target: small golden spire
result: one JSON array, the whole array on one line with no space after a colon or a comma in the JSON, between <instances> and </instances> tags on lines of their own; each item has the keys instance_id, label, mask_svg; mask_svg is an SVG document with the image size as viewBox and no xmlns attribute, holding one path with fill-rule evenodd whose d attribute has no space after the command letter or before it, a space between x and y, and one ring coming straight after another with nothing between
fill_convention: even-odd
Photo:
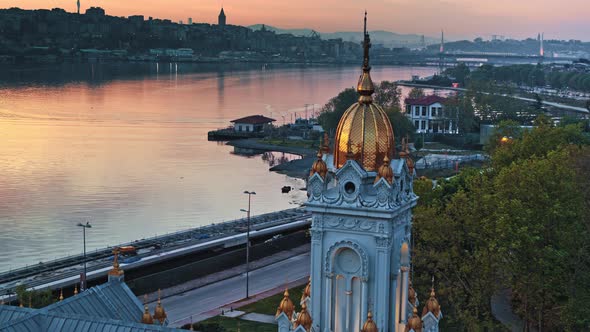
<instances>
[{"instance_id":1,"label":"small golden spire","mask_svg":"<svg viewBox=\"0 0 590 332\"><path fill-rule=\"evenodd\" d=\"M384 158L383 163L379 168L378 170L378 174L375 179L375 183L379 181L382 177L383 178L390 184L392 184L393 180L393 176L394 176L392 168L390 166L390 160L387 154Z\"/></svg>"},{"instance_id":2,"label":"small golden spire","mask_svg":"<svg viewBox=\"0 0 590 332\"><path fill-rule=\"evenodd\" d=\"M303 302L301 306L301 312L297 315L297 319L294 325L294 329L301 325L302 326L303 326L306 331L310 331L312 323L312 319L308 311L307 310L307 306L305 302Z\"/></svg>"},{"instance_id":3,"label":"small golden spire","mask_svg":"<svg viewBox=\"0 0 590 332\"><path fill-rule=\"evenodd\" d=\"M294 310L294 306L293 303L289 297L289 293L288 288L286 288L284 294L283 293L284 296L279 305L277 309L276 316L278 316L282 313L285 313L289 319L290 321L292 318Z\"/></svg>"},{"instance_id":4,"label":"small golden spire","mask_svg":"<svg viewBox=\"0 0 590 332\"><path fill-rule=\"evenodd\" d=\"M60 291L59 301L63 301L64 298L63 293L63 288L61 288Z\"/></svg>"},{"instance_id":5,"label":"small golden spire","mask_svg":"<svg viewBox=\"0 0 590 332\"><path fill-rule=\"evenodd\" d=\"M434 316L438 318L440 313L440 305L437 300L435 291L434 286L434 275L432 278L432 285L430 294L430 298L426 301L422 314L422 316L426 315L428 312L432 312Z\"/></svg>"},{"instance_id":6,"label":"small golden spire","mask_svg":"<svg viewBox=\"0 0 590 332\"><path fill-rule=\"evenodd\" d=\"M157 305L154 312L153 318L157 319L162 324L164 323L167 317L167 315L161 303L161 291L162 290L158 289L158 300Z\"/></svg>"},{"instance_id":7,"label":"small golden spire","mask_svg":"<svg viewBox=\"0 0 590 332\"><path fill-rule=\"evenodd\" d=\"M301 299L302 304L303 302L306 298L311 297L311 277L309 277L309 279L308 283L305 288L302 294Z\"/></svg>"},{"instance_id":8,"label":"small golden spire","mask_svg":"<svg viewBox=\"0 0 590 332\"><path fill-rule=\"evenodd\" d=\"M324 179L328 171L326 163L323 161L322 156L322 149L318 150L317 157L318 159L314 162L310 171L310 177L317 173Z\"/></svg>"},{"instance_id":9,"label":"small golden spire","mask_svg":"<svg viewBox=\"0 0 590 332\"><path fill-rule=\"evenodd\" d=\"M18 301L20 302L19 307L22 308L24 307L22 301Z\"/></svg>"},{"instance_id":10,"label":"small golden spire","mask_svg":"<svg viewBox=\"0 0 590 332\"><path fill-rule=\"evenodd\" d=\"M78 293L77 283L76 285L75 283L74 295L77 295Z\"/></svg>"},{"instance_id":11,"label":"small golden spire","mask_svg":"<svg viewBox=\"0 0 590 332\"><path fill-rule=\"evenodd\" d=\"M147 304L147 301L148 299L146 294L144 297L144 312L142 316L141 323L145 324L149 324L150 325L154 323L153 318L149 312L149 308Z\"/></svg>"},{"instance_id":12,"label":"small golden spire","mask_svg":"<svg viewBox=\"0 0 590 332\"><path fill-rule=\"evenodd\" d=\"M416 293L414 289L413 288L412 281L410 278L409 280L408 296L408 300L414 307L416 304Z\"/></svg>"},{"instance_id":13,"label":"small golden spire","mask_svg":"<svg viewBox=\"0 0 590 332\"><path fill-rule=\"evenodd\" d=\"M373 320L373 315L371 311L369 311L367 315L367 319L362 328L361 332L378 332L378 329L375 322Z\"/></svg>"},{"instance_id":14,"label":"small golden spire","mask_svg":"<svg viewBox=\"0 0 590 332\"><path fill-rule=\"evenodd\" d=\"M120 276L124 274L124 272L120 267L119 263L118 262L119 248L117 247L112 251L114 256L113 263L113 267L108 273L109 276L116 276L116 277Z\"/></svg>"},{"instance_id":15,"label":"small golden spire","mask_svg":"<svg viewBox=\"0 0 590 332\"><path fill-rule=\"evenodd\" d=\"M409 139L406 135L406 138L402 138L402 145L401 150L399 154L400 158L406 159L406 163L410 172L410 175L413 175L413 172L415 165L413 161L410 156L410 154L408 142Z\"/></svg>"},{"instance_id":16,"label":"small golden spire","mask_svg":"<svg viewBox=\"0 0 590 332\"><path fill-rule=\"evenodd\" d=\"M413 330L416 332L422 332L422 322L420 318L419 316L418 318L418 312L416 307L413 307L413 313L412 317L408 320L405 330L405 332L407 332L411 330Z\"/></svg>"}]
</instances>

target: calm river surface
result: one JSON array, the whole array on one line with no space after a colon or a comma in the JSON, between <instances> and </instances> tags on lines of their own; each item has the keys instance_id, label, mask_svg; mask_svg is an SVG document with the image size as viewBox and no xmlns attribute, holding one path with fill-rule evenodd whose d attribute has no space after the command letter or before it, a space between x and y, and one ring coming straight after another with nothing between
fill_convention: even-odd
<instances>
[{"instance_id":1,"label":"calm river surface","mask_svg":"<svg viewBox=\"0 0 590 332\"><path fill-rule=\"evenodd\" d=\"M360 72L358 67L283 68L251 69L222 66L206 68L184 65L129 64L111 65L84 64L41 68L32 70L2 70L0 76L0 241L0 271L82 252L82 233L76 223L89 220L93 227L87 234L87 246L89 250L193 227L242 217L241 208L247 208L246 190L256 191L252 204L252 213L257 214L299 206L306 198L305 191L295 190L288 194L280 194L281 186L304 187L304 181L268 171L269 161L288 156L280 154L246 157L233 154L233 147L207 141L207 131L229 125L229 120L253 114L261 114L275 118L279 124L285 118L288 122L293 114L304 115L304 104L316 104L316 110L343 89L355 85ZM434 68L390 67L375 66L372 71L373 81L407 79L412 75L431 75Z\"/></svg>"}]
</instances>

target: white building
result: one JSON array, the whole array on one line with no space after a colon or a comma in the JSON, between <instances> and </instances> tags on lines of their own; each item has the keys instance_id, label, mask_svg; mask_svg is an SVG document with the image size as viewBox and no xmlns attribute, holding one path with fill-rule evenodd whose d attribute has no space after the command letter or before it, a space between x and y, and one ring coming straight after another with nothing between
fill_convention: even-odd
<instances>
[{"instance_id":1,"label":"white building","mask_svg":"<svg viewBox=\"0 0 590 332\"><path fill-rule=\"evenodd\" d=\"M260 115L254 115L230 121L233 123L235 132L245 132L247 133L262 132L264 126L270 124L277 120Z\"/></svg>"},{"instance_id":2,"label":"white building","mask_svg":"<svg viewBox=\"0 0 590 332\"><path fill-rule=\"evenodd\" d=\"M431 95L416 99L411 99L409 98L405 100L406 110L406 115L412 122L416 129L416 133L458 134L458 123L457 114L450 114L445 105L450 101L446 98L434 95Z\"/></svg>"}]
</instances>

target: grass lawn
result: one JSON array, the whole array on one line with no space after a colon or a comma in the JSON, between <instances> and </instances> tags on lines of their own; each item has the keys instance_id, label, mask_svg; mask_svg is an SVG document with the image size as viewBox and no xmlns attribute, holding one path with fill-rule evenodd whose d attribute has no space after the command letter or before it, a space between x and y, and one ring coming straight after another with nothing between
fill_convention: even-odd
<instances>
[{"instance_id":1,"label":"grass lawn","mask_svg":"<svg viewBox=\"0 0 590 332\"><path fill-rule=\"evenodd\" d=\"M237 309L246 312L254 312L262 314L275 315L278 306L283 298L283 290L280 293L253 303L244 306ZM290 289L289 290L289 296L295 305L295 309L298 313L300 310L300 304L301 296L306 285Z\"/></svg>"},{"instance_id":2,"label":"grass lawn","mask_svg":"<svg viewBox=\"0 0 590 332\"><path fill-rule=\"evenodd\" d=\"M198 323L203 331L216 331L224 331L231 332L238 331L249 332L277 332L277 325L264 323L254 322L242 320L238 318L232 318L220 316L217 316L195 324L196 328Z\"/></svg>"}]
</instances>

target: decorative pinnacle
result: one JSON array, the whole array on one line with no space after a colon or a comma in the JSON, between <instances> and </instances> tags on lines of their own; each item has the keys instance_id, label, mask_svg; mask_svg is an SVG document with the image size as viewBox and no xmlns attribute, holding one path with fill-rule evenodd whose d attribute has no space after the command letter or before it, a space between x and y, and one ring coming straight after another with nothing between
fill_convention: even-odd
<instances>
[{"instance_id":1,"label":"decorative pinnacle","mask_svg":"<svg viewBox=\"0 0 590 332\"><path fill-rule=\"evenodd\" d=\"M372 104L372 99L371 95L373 94L375 89L372 81L370 75L369 54L369 50L371 46L370 39L369 35L367 31L367 14L365 10L364 25L363 55L363 61L362 72L357 85L357 91L360 95L359 99L359 103L366 104Z\"/></svg>"}]
</instances>

